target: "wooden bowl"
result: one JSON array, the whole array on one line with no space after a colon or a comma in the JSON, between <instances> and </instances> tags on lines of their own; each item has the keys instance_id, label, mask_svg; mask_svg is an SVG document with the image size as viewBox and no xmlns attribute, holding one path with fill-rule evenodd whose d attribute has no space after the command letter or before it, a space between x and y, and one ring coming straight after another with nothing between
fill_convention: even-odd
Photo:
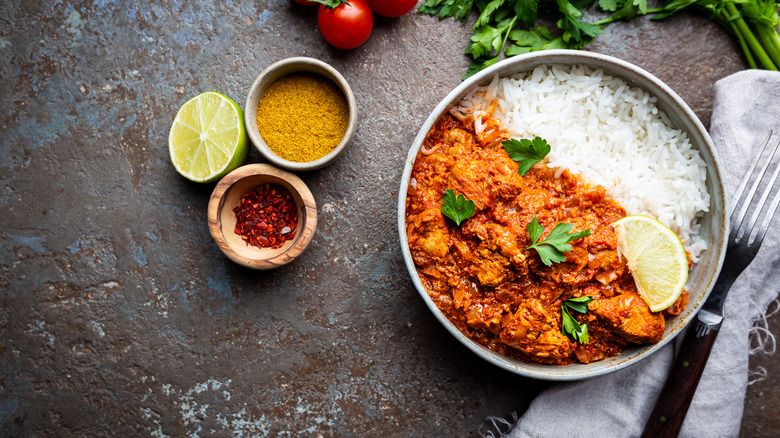
<instances>
[{"instance_id":1,"label":"wooden bowl","mask_svg":"<svg viewBox=\"0 0 780 438\"><path fill-rule=\"evenodd\" d=\"M259 74L253 83L248 93L244 108L244 118L247 132L251 141L262 156L274 165L290 170L303 171L319 169L329 164L342 154L353 136L356 126L357 116L356 101L353 93L349 85L342 75L334 68L325 62L313 58L303 57L295 57L281 60L269 66ZM330 152L317 160L305 162L295 162L284 159L271 150L262 137L258 128L257 111L260 100L268 87L279 79L294 73L315 73L333 82L342 92L347 101L349 114L347 128L339 144Z\"/></svg>"},{"instance_id":2,"label":"wooden bowl","mask_svg":"<svg viewBox=\"0 0 780 438\"><path fill-rule=\"evenodd\" d=\"M267 164L249 164L234 170L221 179L213 191L208 206L208 220L210 233L221 251L234 262L249 268L265 270L275 268L289 263L302 253L310 242L316 229L317 216L316 205L311 192L302 180L295 175ZM266 183L277 184L288 189L294 199L298 212L298 218L295 237L287 241L279 248L259 248L248 244L235 232L236 216L233 210L240 202L242 195L253 188Z\"/></svg>"}]
</instances>

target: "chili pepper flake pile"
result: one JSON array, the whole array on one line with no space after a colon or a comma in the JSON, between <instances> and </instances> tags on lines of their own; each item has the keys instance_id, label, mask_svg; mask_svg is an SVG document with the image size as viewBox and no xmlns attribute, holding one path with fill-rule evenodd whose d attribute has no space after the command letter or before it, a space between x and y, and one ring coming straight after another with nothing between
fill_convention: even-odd
<instances>
[{"instance_id":1,"label":"chili pepper flake pile","mask_svg":"<svg viewBox=\"0 0 780 438\"><path fill-rule=\"evenodd\" d=\"M274 184L266 184L256 187L244 193L238 206L233 210L236 215L236 222L235 233L241 236L247 244L260 248L279 248L287 241L295 238L298 216L297 207L290 193L285 187Z\"/></svg>"}]
</instances>

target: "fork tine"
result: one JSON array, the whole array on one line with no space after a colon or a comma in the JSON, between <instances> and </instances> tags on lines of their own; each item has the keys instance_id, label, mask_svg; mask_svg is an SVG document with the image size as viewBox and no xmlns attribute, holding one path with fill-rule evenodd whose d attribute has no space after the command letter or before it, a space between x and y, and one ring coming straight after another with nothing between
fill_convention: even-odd
<instances>
[{"instance_id":1,"label":"fork tine","mask_svg":"<svg viewBox=\"0 0 780 438\"><path fill-rule=\"evenodd\" d=\"M756 205L754 211L748 224L745 229L744 235L746 239L749 239L753 229L774 186L780 171L780 165L777 165L769 182L767 183L760 199ZM771 220L778 201L777 196L773 201L768 212L767 217L759 230L759 235L760 233L762 238L756 237L755 242L760 245L763 237L762 229L769 224L768 220ZM779 139L769 154L765 167L766 168L773 159L780 145ZM756 179L756 186L762 180L764 175L762 171L762 175ZM750 203L749 200L746 205Z\"/></svg>"},{"instance_id":2,"label":"fork tine","mask_svg":"<svg viewBox=\"0 0 780 438\"><path fill-rule=\"evenodd\" d=\"M757 246L761 244L766 233L768 231L769 225L780 204L780 189L775 195L775 197L767 212L767 214L762 223L756 237L754 241ZM778 173L776 170L774 177L777 177ZM771 186L767 189L767 193L768 193ZM778 165L778 169L780 169L780 165Z\"/></svg>"},{"instance_id":3,"label":"fork tine","mask_svg":"<svg viewBox=\"0 0 780 438\"><path fill-rule=\"evenodd\" d=\"M771 129L764 141L760 151L755 155L753 160L749 168L743 177L736 191L732 198L732 202L729 211L729 218L733 213L737 203L741 196L743 191L747 184L751 175L768 144L770 139L773 134Z\"/></svg>"},{"instance_id":4,"label":"fork tine","mask_svg":"<svg viewBox=\"0 0 780 438\"><path fill-rule=\"evenodd\" d=\"M744 233L740 233L742 222L746 215L750 206L752 200L771 162L773 157L777 150L777 144L770 153L763 166L754 181L748 193L744 198L744 202L741 207L737 216L733 221L731 233L736 242L745 234L749 237L749 233ZM742 191L752 175L757 162L764 154L764 152L774 132L770 131L761 149L754 159L749 170L744 177L733 200L731 209L733 215L733 211L742 198Z\"/></svg>"}]
</instances>

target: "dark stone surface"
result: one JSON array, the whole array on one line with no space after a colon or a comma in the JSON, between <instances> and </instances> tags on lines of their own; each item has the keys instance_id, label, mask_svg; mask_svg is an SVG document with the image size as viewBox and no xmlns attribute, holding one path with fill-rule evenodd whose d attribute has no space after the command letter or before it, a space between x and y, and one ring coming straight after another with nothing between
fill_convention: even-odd
<instances>
[{"instance_id":1,"label":"dark stone surface","mask_svg":"<svg viewBox=\"0 0 780 438\"><path fill-rule=\"evenodd\" d=\"M458 344L432 317L407 276L399 248L396 224L396 195L407 150L427 114L459 81L469 61L462 55L470 30L459 23L413 14L397 19L377 19L372 37L363 47L346 52L331 48L318 34L315 11L285 0L265 1L9 1L0 4L0 85L0 272L0 420L3 435L192 435L369 436L474 436L486 416L520 413L547 383L515 376L487 364ZM218 251L207 230L206 207L213 185L191 184L177 175L168 159L167 134L177 107L203 90L220 90L242 105L253 78L274 61L299 54L323 59L341 71L353 87L361 113L357 133L346 154L326 169L301 175L315 195L320 215L317 234L307 251L292 264L271 272L256 272L236 266ZM658 23L643 19L611 26L589 49L632 61L669 83L708 126L714 81L745 67L735 45L724 31L699 16L683 15ZM749 387L743 430L745 436L772 436L779 429L777 381L780 367L765 356L752 361L767 368L769 378ZM776 333L780 319L775 315L768 327ZM247 161L262 161L254 150Z\"/></svg>"}]
</instances>

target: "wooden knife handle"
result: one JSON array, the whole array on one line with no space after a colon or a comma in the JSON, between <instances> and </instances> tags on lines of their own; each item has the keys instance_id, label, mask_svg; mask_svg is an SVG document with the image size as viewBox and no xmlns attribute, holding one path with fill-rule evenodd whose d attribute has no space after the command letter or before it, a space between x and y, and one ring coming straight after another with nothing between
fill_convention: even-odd
<instances>
[{"instance_id":1,"label":"wooden knife handle","mask_svg":"<svg viewBox=\"0 0 780 438\"><path fill-rule=\"evenodd\" d=\"M655 405L642 434L642 438L677 437L682 425L705 366L714 342L718 334L719 324L714 328L707 325L696 318L686 335L677 358L664 387Z\"/></svg>"}]
</instances>

